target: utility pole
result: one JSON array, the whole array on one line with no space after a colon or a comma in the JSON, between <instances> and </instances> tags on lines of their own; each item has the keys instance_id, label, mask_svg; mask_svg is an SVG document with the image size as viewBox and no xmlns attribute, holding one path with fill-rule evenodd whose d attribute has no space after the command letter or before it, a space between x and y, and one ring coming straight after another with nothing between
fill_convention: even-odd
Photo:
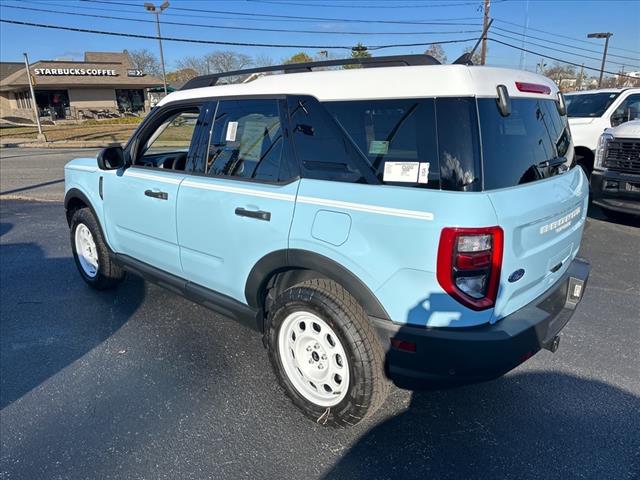
<instances>
[{"instance_id":1,"label":"utility pole","mask_svg":"<svg viewBox=\"0 0 640 480\"><path fill-rule=\"evenodd\" d=\"M145 3L144 6L146 10L150 12L155 14L156 18L157 36L159 43L160 55L163 79L164 92L166 96L168 94L166 78L165 66L161 36L159 16L165 9L169 7L169 3L170 2L166 1L158 7L151 3Z\"/></svg>"},{"instance_id":2,"label":"utility pole","mask_svg":"<svg viewBox=\"0 0 640 480\"><path fill-rule=\"evenodd\" d=\"M536 72L538 72L538 69L540 74L544 75L544 68L546 65L544 62L544 57L542 57L540 58L540 62L537 66L536 64Z\"/></svg>"},{"instance_id":3,"label":"utility pole","mask_svg":"<svg viewBox=\"0 0 640 480\"><path fill-rule=\"evenodd\" d=\"M38 107L36 101L35 94L33 86L32 77L30 72L29 65L28 57L27 53L23 53L24 57L26 75L29 86L31 98L31 101L33 108L38 131L37 139L41 141L46 141L46 137L43 133L40 121Z\"/></svg>"},{"instance_id":4,"label":"utility pole","mask_svg":"<svg viewBox=\"0 0 640 480\"><path fill-rule=\"evenodd\" d=\"M605 38L605 45L604 49L603 56L598 85L598 88L601 88L606 59L607 52L608 48L609 38L614 34L610 32L602 32L598 33L589 33L586 38Z\"/></svg>"},{"instance_id":5,"label":"utility pole","mask_svg":"<svg viewBox=\"0 0 640 480\"><path fill-rule=\"evenodd\" d=\"M489 27L490 0L484 0L484 13L483 26L484 34L482 39L481 54L481 65L485 65L486 60L487 46L487 31Z\"/></svg>"},{"instance_id":6,"label":"utility pole","mask_svg":"<svg viewBox=\"0 0 640 480\"><path fill-rule=\"evenodd\" d=\"M584 79L584 62L581 66L580 74L579 78L579 82L577 90L582 90L582 86Z\"/></svg>"}]
</instances>

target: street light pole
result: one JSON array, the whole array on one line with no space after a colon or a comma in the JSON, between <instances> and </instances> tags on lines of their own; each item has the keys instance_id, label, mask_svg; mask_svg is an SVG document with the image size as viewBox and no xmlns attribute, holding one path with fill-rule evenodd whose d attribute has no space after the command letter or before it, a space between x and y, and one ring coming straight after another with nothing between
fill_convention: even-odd
<instances>
[{"instance_id":1,"label":"street light pole","mask_svg":"<svg viewBox=\"0 0 640 480\"><path fill-rule=\"evenodd\" d=\"M29 65L28 57L27 53L23 53L24 57L26 75L29 86L31 99L38 131L38 140L42 140L46 141L46 138L43 133L40 121L38 107L36 101Z\"/></svg>"},{"instance_id":2,"label":"street light pole","mask_svg":"<svg viewBox=\"0 0 640 480\"><path fill-rule=\"evenodd\" d=\"M163 50L160 27L159 14L169 7L169 3L170 2L166 1L158 7L151 3L145 3L144 6L146 10L150 12L155 14L156 19L157 35L159 43L161 65L162 69L164 92L166 96L168 94L166 78L165 63L164 61Z\"/></svg>"},{"instance_id":3,"label":"street light pole","mask_svg":"<svg viewBox=\"0 0 640 480\"><path fill-rule=\"evenodd\" d=\"M586 38L605 38L605 45L604 49L602 62L598 84L598 88L601 88L607 53L609 38L614 34L610 32L602 32L600 33L589 33Z\"/></svg>"}]
</instances>

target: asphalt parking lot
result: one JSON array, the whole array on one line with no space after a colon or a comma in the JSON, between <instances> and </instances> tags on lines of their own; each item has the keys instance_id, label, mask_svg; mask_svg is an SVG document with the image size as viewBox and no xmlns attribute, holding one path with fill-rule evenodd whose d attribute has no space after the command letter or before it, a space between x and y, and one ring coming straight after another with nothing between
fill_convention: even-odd
<instances>
[{"instance_id":1,"label":"asphalt parking lot","mask_svg":"<svg viewBox=\"0 0 640 480\"><path fill-rule=\"evenodd\" d=\"M62 164L78 152L12 150L1 155L0 222L0 479L81 478L201 479L206 478L389 478L638 479L640 475L640 227L606 221L596 209L590 213L580 254L590 260L593 268L583 301L563 334L559 351L554 354L544 351L499 380L455 389L417 393L395 389L375 417L349 430L326 429L306 419L287 400L272 373L260 338L236 323L131 275L115 292L94 292L84 285L74 267L61 198L62 183L39 185L62 177ZM36 178L25 162L48 166Z\"/></svg>"}]
</instances>

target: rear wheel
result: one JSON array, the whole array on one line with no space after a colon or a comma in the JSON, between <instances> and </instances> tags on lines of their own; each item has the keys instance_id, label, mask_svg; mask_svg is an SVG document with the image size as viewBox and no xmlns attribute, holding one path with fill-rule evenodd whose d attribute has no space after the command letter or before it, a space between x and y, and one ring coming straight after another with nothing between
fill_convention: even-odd
<instances>
[{"instance_id":1,"label":"rear wheel","mask_svg":"<svg viewBox=\"0 0 640 480\"><path fill-rule=\"evenodd\" d=\"M355 424L373 413L384 402L388 389L388 382L384 374L384 352L364 310L346 290L332 280L314 279L302 283L288 289L278 297L269 312L266 335L270 360L281 384L295 405L318 423L341 427Z\"/></svg>"},{"instance_id":2,"label":"rear wheel","mask_svg":"<svg viewBox=\"0 0 640 480\"><path fill-rule=\"evenodd\" d=\"M79 272L85 282L93 288L98 289L107 289L115 287L124 277L124 271L112 262L96 218L90 209L84 208L78 210L73 214L71 222L71 246L75 262Z\"/></svg>"}]
</instances>

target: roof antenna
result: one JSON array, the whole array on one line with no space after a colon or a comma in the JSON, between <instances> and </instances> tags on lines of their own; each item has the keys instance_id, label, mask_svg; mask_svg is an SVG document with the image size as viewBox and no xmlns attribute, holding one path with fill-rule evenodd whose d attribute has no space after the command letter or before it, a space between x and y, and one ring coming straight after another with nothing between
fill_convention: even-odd
<instances>
[{"instance_id":1,"label":"roof antenna","mask_svg":"<svg viewBox=\"0 0 640 480\"><path fill-rule=\"evenodd\" d=\"M481 35L475 44L471 51L464 53L458 58L452 63L454 64L469 65L473 65L472 58L479 45L482 40L486 35L493 21L491 18L489 22L483 30Z\"/></svg>"}]
</instances>

